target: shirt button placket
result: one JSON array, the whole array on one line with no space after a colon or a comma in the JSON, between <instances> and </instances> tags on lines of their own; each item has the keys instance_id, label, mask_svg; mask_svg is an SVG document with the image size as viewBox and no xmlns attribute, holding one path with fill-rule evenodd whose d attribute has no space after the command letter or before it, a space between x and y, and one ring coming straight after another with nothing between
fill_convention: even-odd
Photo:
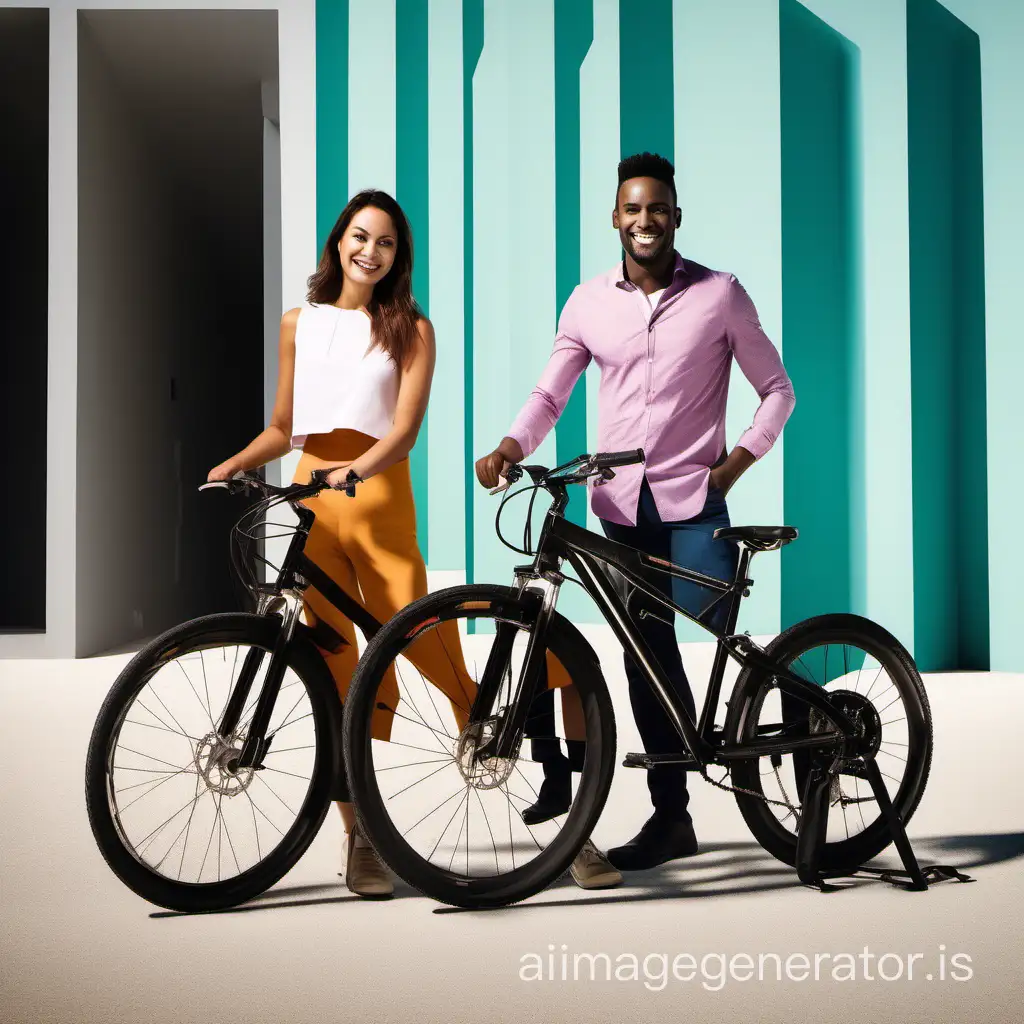
<instances>
[{"instance_id":1,"label":"shirt button placket","mask_svg":"<svg viewBox=\"0 0 1024 1024\"><path fill-rule=\"evenodd\" d=\"M645 422L643 448L647 451L649 447L651 420L653 412L653 400L654 392L653 367L654 325L649 320L647 338L647 355L646 376L645 397L647 408L647 417Z\"/></svg>"},{"instance_id":2,"label":"shirt button placket","mask_svg":"<svg viewBox=\"0 0 1024 1024\"><path fill-rule=\"evenodd\" d=\"M653 357L652 353L653 333L653 323L649 322L648 326L647 341L647 357L646 378L646 397L648 406L652 403L653 395Z\"/></svg>"}]
</instances>

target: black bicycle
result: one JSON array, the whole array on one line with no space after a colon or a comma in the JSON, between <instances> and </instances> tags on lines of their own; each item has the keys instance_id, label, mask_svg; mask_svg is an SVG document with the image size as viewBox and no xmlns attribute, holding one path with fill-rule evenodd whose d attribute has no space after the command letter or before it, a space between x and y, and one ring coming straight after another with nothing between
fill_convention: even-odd
<instances>
[{"instance_id":1,"label":"black bicycle","mask_svg":"<svg viewBox=\"0 0 1024 1024\"><path fill-rule=\"evenodd\" d=\"M732 793L757 842L776 858L797 868L802 881L823 886L825 877L853 872L895 841L908 868L909 886L918 889L952 869L919 869L902 830L923 796L933 751L929 703L915 664L903 646L880 625L854 614L828 614L798 622L762 649L746 634L735 632L741 602L753 584L748 574L754 553L776 550L798 537L791 526L745 526L717 530L715 536L740 545L737 571L732 581L711 578L590 532L564 519L568 485L614 475L614 468L644 461L639 451L581 456L550 471L540 466L511 466L510 483L528 473L533 483L513 493L546 491L553 497L535 550L531 549L529 515L522 549L504 541L498 509L497 534L507 546L534 557L532 564L516 567L513 587L483 584L442 589L408 606L376 633L364 652L345 703L343 736L349 783L362 826L376 850L395 872L429 897L461 907L499 907L534 895L564 872L598 821L612 780L616 741L612 707L596 653L583 634L555 609L567 561L626 651L635 658L685 744L685 754L627 754L624 765L645 768L673 761ZM403 701L416 675L414 651L442 621L457 621L479 690L465 729L455 730L431 709ZM707 697L697 722L687 713L636 627L640 617L684 615L718 637ZM526 824L522 812L537 799L539 772L553 745L569 754L577 779L568 811L544 823ZM710 597L696 617L669 600L657 583L665 574L700 584ZM397 712L391 743L373 739L370 720L380 706ZM740 665L721 726L715 723L728 658ZM550 686L564 695L542 723L538 718L538 695ZM708 613L721 601L729 611L721 633L707 625ZM396 676L401 690L397 710L384 684ZM719 779L710 775L712 765L726 769Z\"/></svg>"},{"instance_id":2,"label":"black bicycle","mask_svg":"<svg viewBox=\"0 0 1024 1024\"><path fill-rule=\"evenodd\" d=\"M209 911L244 903L276 883L302 856L322 824L343 765L340 752L341 701L320 650L336 650L346 641L321 622L311 628L300 619L302 591L311 584L370 638L382 625L302 553L315 514L300 503L327 488L326 471L316 471L310 483L279 488L251 475L199 488L260 495L232 529L230 549L233 569L255 601L255 611L208 615L174 627L145 646L121 672L103 704L91 736L86 765L86 799L92 832L106 861L121 880L146 900L179 911ZM264 555L275 525L292 534L279 570ZM299 524L271 524L268 513L287 502ZM261 563L278 570L274 582L261 582Z\"/></svg>"}]
</instances>

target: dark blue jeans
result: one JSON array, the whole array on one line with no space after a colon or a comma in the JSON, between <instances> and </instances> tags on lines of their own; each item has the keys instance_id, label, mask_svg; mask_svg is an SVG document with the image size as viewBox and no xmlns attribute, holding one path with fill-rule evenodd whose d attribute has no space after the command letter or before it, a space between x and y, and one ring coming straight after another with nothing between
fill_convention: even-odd
<instances>
[{"instance_id":1,"label":"dark blue jeans","mask_svg":"<svg viewBox=\"0 0 1024 1024\"><path fill-rule=\"evenodd\" d=\"M710 487L704 509L696 516L685 521L663 522L658 514L646 476L642 483L635 527L600 521L608 538L718 579L730 580L735 576L739 550L733 542L713 539L714 530L731 525L724 494ZM672 753L685 749L661 705L630 653L625 653L625 665L632 710L646 753ZM689 713L695 717L693 695L683 667L673 625L649 616L639 620L634 613L644 606L644 595L638 593L629 606L638 630L645 639ZM680 766L662 765L648 770L648 785L654 810L660 818L688 821L687 773ZM679 605L696 616L718 593L699 585L665 575L663 591ZM706 618L709 624L719 629L724 628L730 597L717 603ZM662 618L671 617L671 611L646 598L651 610Z\"/></svg>"}]
</instances>

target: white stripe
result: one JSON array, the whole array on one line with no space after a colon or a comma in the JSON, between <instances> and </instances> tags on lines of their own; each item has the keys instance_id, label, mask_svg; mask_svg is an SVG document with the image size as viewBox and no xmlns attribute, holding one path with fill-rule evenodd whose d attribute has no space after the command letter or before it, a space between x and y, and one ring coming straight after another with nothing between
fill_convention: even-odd
<instances>
[{"instance_id":1,"label":"white stripe","mask_svg":"<svg viewBox=\"0 0 1024 1024\"><path fill-rule=\"evenodd\" d=\"M381 189L394 196L396 192L396 33L395 0L349 0L349 159L348 176L350 196L365 188Z\"/></svg>"},{"instance_id":2,"label":"white stripe","mask_svg":"<svg viewBox=\"0 0 1024 1024\"><path fill-rule=\"evenodd\" d=\"M743 10L743 31L739 33L733 4L675 5L673 24L675 153L676 183L684 221L676 240L679 251L703 264L735 273L753 297L766 333L781 349L781 178L778 25L778 0L748 0ZM763 463L754 467L729 498L732 522L782 522L782 439ZM760 634L778 632L781 609L780 559L765 559L756 565L757 584L742 610L742 626ZM727 420L727 446L731 448L756 411L760 399L737 367L731 373ZM706 641L707 633L686 622L680 636Z\"/></svg>"},{"instance_id":3,"label":"white stripe","mask_svg":"<svg viewBox=\"0 0 1024 1024\"><path fill-rule=\"evenodd\" d=\"M437 354L428 421L430 560L431 568L464 570L465 553L464 360L464 193L462 0L431 0L428 11L428 129L430 316L436 334Z\"/></svg>"},{"instance_id":4,"label":"white stripe","mask_svg":"<svg viewBox=\"0 0 1024 1024\"><path fill-rule=\"evenodd\" d=\"M473 81L473 148L474 286L473 453L476 458L494 448L508 429L514 412L510 394L512 301L510 243L511 142L508 121L512 99L508 88L511 35L508 30L509 12L503 0L484 0L484 45ZM498 502L479 487L474 487L474 579L490 581L508 577L511 561L503 557L494 535L494 514Z\"/></svg>"},{"instance_id":5,"label":"white stripe","mask_svg":"<svg viewBox=\"0 0 1024 1024\"><path fill-rule=\"evenodd\" d=\"M611 224L620 151L619 130L619 0L593 0L594 33L592 45L581 67L580 142L580 225L581 257L580 280L585 281L613 267L620 258L621 250L618 234ZM587 442L590 452L598 451L598 393L600 373L592 363L587 372ZM588 509L587 528L602 533L597 517Z\"/></svg>"}]
</instances>

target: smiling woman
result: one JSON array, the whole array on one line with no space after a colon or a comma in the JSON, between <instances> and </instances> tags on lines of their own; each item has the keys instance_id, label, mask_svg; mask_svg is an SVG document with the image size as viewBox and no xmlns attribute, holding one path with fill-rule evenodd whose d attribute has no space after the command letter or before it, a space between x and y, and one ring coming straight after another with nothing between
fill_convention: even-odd
<instances>
[{"instance_id":1,"label":"smiling woman","mask_svg":"<svg viewBox=\"0 0 1024 1024\"><path fill-rule=\"evenodd\" d=\"M425 415L435 361L434 332L412 295L413 245L408 219L395 200L384 191L366 190L351 198L329 233L316 271L309 278L308 304L283 315L280 338L278 391L269 427L244 450L210 471L209 480L226 480L236 472L253 469L298 447L304 451L295 472L295 483L309 483L315 470L328 470L327 482L339 490L358 483L352 498L330 489L302 502L317 516L305 543L305 554L380 622L386 622L410 602L427 595L426 569L418 540L409 457ZM343 702L359 657L354 624L312 586L303 592L306 614ZM449 698L457 726L462 729L476 687L466 670L456 623L442 623L419 668ZM338 781L334 793L348 834L346 880L350 890L365 896L388 895L394 888L387 870L359 833L344 778ZM373 737L388 741L399 696L396 679L388 677L389 701L373 717Z\"/></svg>"},{"instance_id":2,"label":"smiling woman","mask_svg":"<svg viewBox=\"0 0 1024 1024\"><path fill-rule=\"evenodd\" d=\"M341 294L343 280L348 286L346 299L356 303L355 308L365 307L375 326L375 343L398 364L404 362L412 348L418 322L427 323L412 295L413 245L410 226L402 209L389 194L367 189L353 197L339 216L327 239L320 262L309 283L309 301L316 304L328 303L343 304Z\"/></svg>"}]
</instances>

